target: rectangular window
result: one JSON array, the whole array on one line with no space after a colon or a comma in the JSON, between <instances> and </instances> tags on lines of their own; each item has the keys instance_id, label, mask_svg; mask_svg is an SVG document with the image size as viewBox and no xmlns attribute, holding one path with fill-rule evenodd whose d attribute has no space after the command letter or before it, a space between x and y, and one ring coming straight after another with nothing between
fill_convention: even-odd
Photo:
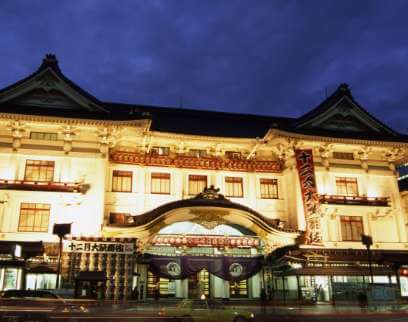
<instances>
[{"instance_id":1,"label":"rectangular window","mask_svg":"<svg viewBox=\"0 0 408 322\"><path fill-rule=\"evenodd\" d=\"M231 159L240 159L241 157L241 152L233 151L226 151L225 154L226 158Z\"/></svg>"},{"instance_id":2,"label":"rectangular window","mask_svg":"<svg viewBox=\"0 0 408 322\"><path fill-rule=\"evenodd\" d=\"M58 139L58 135L57 133L39 132L30 132L30 139L36 140L40 140L57 141Z\"/></svg>"},{"instance_id":3,"label":"rectangular window","mask_svg":"<svg viewBox=\"0 0 408 322\"><path fill-rule=\"evenodd\" d=\"M349 152L333 152L333 157L334 159L349 160L354 160L354 154Z\"/></svg>"},{"instance_id":4,"label":"rectangular window","mask_svg":"<svg viewBox=\"0 0 408 322\"><path fill-rule=\"evenodd\" d=\"M170 152L170 151L169 147L160 147L156 146L151 148L151 154L153 155L168 156Z\"/></svg>"},{"instance_id":5,"label":"rectangular window","mask_svg":"<svg viewBox=\"0 0 408 322\"><path fill-rule=\"evenodd\" d=\"M345 241L361 241L361 235L363 232L363 222L362 217L358 216L341 216L341 228L342 240Z\"/></svg>"},{"instance_id":6,"label":"rectangular window","mask_svg":"<svg viewBox=\"0 0 408 322\"><path fill-rule=\"evenodd\" d=\"M208 156L207 155L207 151L202 149L190 149L188 152L188 156L200 158Z\"/></svg>"},{"instance_id":7,"label":"rectangular window","mask_svg":"<svg viewBox=\"0 0 408 322\"><path fill-rule=\"evenodd\" d=\"M358 196L358 191L357 178L341 177L336 177L336 185L337 193L338 195L349 196Z\"/></svg>"},{"instance_id":8,"label":"rectangular window","mask_svg":"<svg viewBox=\"0 0 408 322\"><path fill-rule=\"evenodd\" d=\"M189 175L188 180L188 191L190 195L196 195L199 193L203 192L205 187L207 187L207 176L203 175Z\"/></svg>"},{"instance_id":9,"label":"rectangular window","mask_svg":"<svg viewBox=\"0 0 408 322\"><path fill-rule=\"evenodd\" d=\"M48 232L49 221L50 211L50 204L28 203L22 203L20 209L20 213L18 231L21 232Z\"/></svg>"},{"instance_id":10,"label":"rectangular window","mask_svg":"<svg viewBox=\"0 0 408 322\"><path fill-rule=\"evenodd\" d=\"M278 183L277 179L273 179L261 178L260 180L260 184L261 198L264 199L278 199Z\"/></svg>"},{"instance_id":11,"label":"rectangular window","mask_svg":"<svg viewBox=\"0 0 408 322\"><path fill-rule=\"evenodd\" d=\"M132 182L133 172L131 171L123 171L115 170L113 171L112 182L112 191L115 192L131 192L132 190Z\"/></svg>"},{"instance_id":12,"label":"rectangular window","mask_svg":"<svg viewBox=\"0 0 408 322\"><path fill-rule=\"evenodd\" d=\"M243 197L243 179L240 177L225 177L225 186L226 196L229 197Z\"/></svg>"},{"instance_id":13,"label":"rectangular window","mask_svg":"<svg viewBox=\"0 0 408 322\"><path fill-rule=\"evenodd\" d=\"M25 175L24 180L29 181L44 181L48 182L53 181L54 173L54 161L34 160L26 160L25 173Z\"/></svg>"},{"instance_id":14,"label":"rectangular window","mask_svg":"<svg viewBox=\"0 0 408 322\"><path fill-rule=\"evenodd\" d=\"M152 173L151 176L151 193L154 194L170 194L170 174L168 173Z\"/></svg>"}]
</instances>

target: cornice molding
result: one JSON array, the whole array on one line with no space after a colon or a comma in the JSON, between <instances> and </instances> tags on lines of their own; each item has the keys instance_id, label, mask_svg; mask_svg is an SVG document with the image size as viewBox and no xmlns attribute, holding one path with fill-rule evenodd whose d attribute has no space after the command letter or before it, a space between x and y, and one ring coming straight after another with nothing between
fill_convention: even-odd
<instances>
[{"instance_id":1,"label":"cornice molding","mask_svg":"<svg viewBox=\"0 0 408 322\"><path fill-rule=\"evenodd\" d=\"M90 126L110 125L117 126L136 126L140 127L144 125L144 129L146 125L150 120L146 119L133 120L125 121L105 120L89 119L69 118L61 117L45 116L33 115L22 114L6 113L0 113L0 120L11 121L16 121L20 120L36 122L43 122L61 124L74 124Z\"/></svg>"}]
</instances>

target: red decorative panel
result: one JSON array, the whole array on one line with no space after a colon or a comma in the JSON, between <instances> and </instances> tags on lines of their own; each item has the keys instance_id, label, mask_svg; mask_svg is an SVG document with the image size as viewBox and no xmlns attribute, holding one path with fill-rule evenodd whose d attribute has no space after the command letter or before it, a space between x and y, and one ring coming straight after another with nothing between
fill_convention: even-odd
<instances>
[{"instance_id":1,"label":"red decorative panel","mask_svg":"<svg viewBox=\"0 0 408 322\"><path fill-rule=\"evenodd\" d=\"M295 154L297 166L300 182L305 214L306 226L306 237L305 244L321 244L322 240L320 225L320 220L319 197L317 193L316 183L312 150L295 150Z\"/></svg>"},{"instance_id":2,"label":"red decorative panel","mask_svg":"<svg viewBox=\"0 0 408 322\"><path fill-rule=\"evenodd\" d=\"M153 238L152 243L154 245L169 245L173 246L202 247L230 247L243 248L260 247L260 239L253 237L233 237L201 235L158 235Z\"/></svg>"},{"instance_id":3,"label":"red decorative panel","mask_svg":"<svg viewBox=\"0 0 408 322\"><path fill-rule=\"evenodd\" d=\"M111 162L130 164L154 166L164 166L180 168L202 169L213 170L222 170L248 172L281 172L282 170L281 163L277 161L264 161L240 159L226 159L214 157L199 158L181 155L178 155L174 157L168 156L159 156L147 154L143 154L123 152L115 152L110 155Z\"/></svg>"}]
</instances>

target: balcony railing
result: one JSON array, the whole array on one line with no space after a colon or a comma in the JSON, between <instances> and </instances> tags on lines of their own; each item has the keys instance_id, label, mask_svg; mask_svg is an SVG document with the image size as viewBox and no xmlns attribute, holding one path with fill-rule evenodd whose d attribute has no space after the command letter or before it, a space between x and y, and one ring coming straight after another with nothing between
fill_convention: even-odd
<instances>
[{"instance_id":1,"label":"balcony railing","mask_svg":"<svg viewBox=\"0 0 408 322\"><path fill-rule=\"evenodd\" d=\"M17 180L0 179L0 190L14 190L37 191L64 192L79 193L79 192L83 193L86 192L86 185L78 183L57 182L39 181Z\"/></svg>"},{"instance_id":2,"label":"balcony railing","mask_svg":"<svg viewBox=\"0 0 408 322\"><path fill-rule=\"evenodd\" d=\"M337 204L352 205L375 206L389 206L389 201L390 201L388 197L378 197L356 196L333 195L321 194L323 195L319 195L319 199L320 203L327 204Z\"/></svg>"}]
</instances>

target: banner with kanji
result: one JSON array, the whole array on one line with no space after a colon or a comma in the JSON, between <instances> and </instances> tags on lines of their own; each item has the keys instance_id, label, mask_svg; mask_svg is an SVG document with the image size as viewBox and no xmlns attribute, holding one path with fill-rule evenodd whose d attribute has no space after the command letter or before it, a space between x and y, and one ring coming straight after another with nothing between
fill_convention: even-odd
<instances>
[{"instance_id":1,"label":"banner with kanji","mask_svg":"<svg viewBox=\"0 0 408 322\"><path fill-rule=\"evenodd\" d=\"M302 150L295 150L295 155L298 173L299 175L301 190L304 207L306 226L305 244L321 244L322 240L320 225L320 219L319 198L317 192L315 175L313 157L313 153L311 149L306 149Z\"/></svg>"}]
</instances>

